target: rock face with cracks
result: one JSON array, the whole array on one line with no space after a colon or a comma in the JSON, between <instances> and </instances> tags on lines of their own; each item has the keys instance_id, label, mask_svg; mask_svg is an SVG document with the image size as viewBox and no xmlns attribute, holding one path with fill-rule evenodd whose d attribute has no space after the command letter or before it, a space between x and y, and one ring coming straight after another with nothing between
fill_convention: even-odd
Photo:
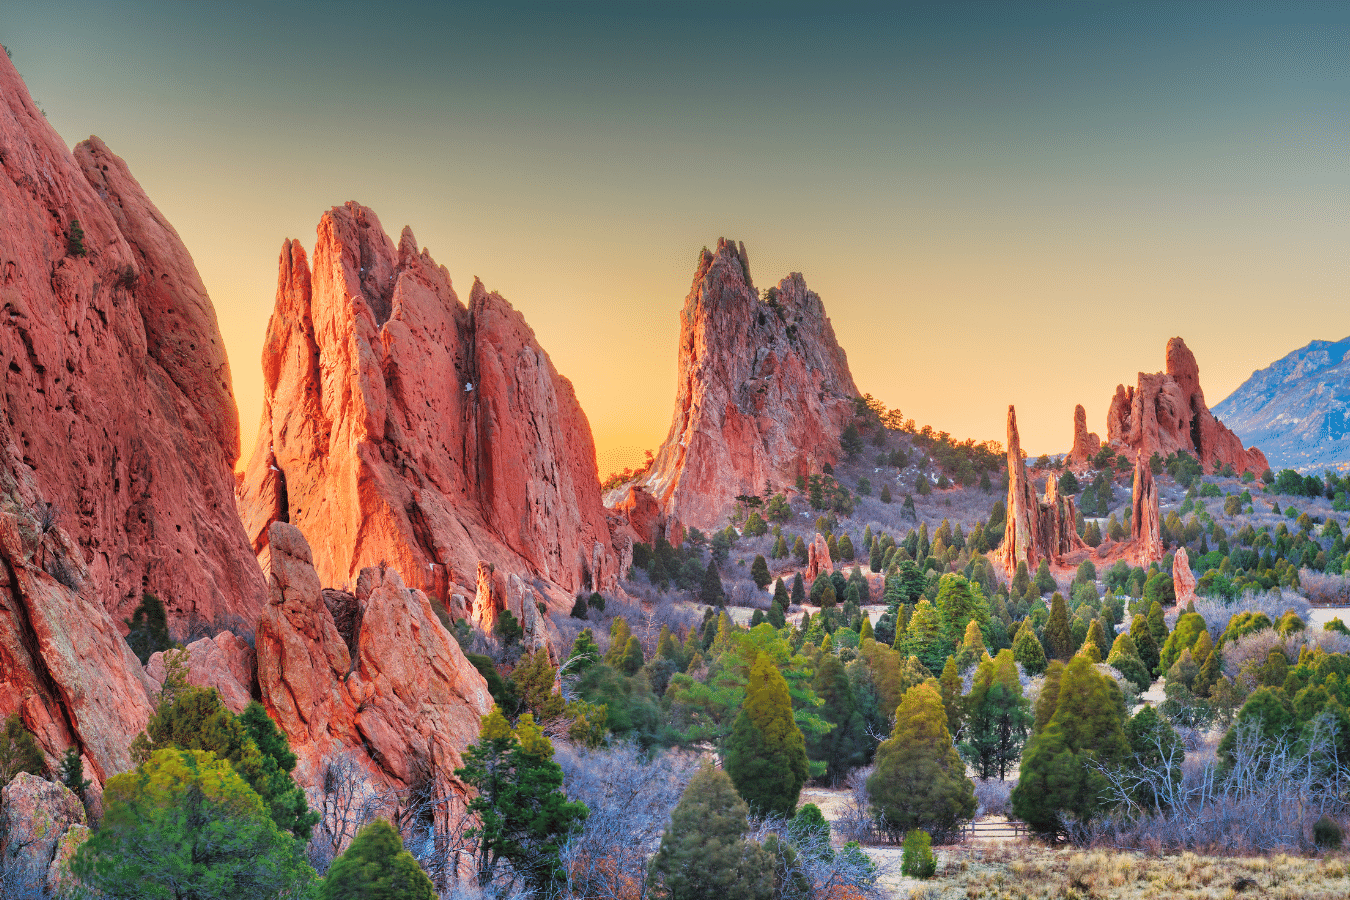
<instances>
[{"instance_id":1,"label":"rock face with cracks","mask_svg":"<svg viewBox=\"0 0 1350 900\"><path fill-rule=\"evenodd\" d=\"M621 551L614 544L600 496L593 439L569 381L559 375L524 320L504 299L475 282L467 306L459 302L447 275L406 229L395 247L372 211L352 202L323 214L312 263L298 241L287 240L282 248L276 304L263 348L264 408L258 441L239 489L240 512L256 553L267 566L269 525L285 521L303 530L313 548L314 568L327 586L350 585L364 567L388 565L449 608L454 595L473 595L480 561L519 576L554 609L570 609L572 594L617 586Z\"/></svg>"},{"instance_id":2,"label":"rock face with cracks","mask_svg":"<svg viewBox=\"0 0 1350 900\"><path fill-rule=\"evenodd\" d=\"M1199 460L1205 473L1230 468L1236 474L1250 471L1259 476L1270 467L1265 456L1258 448L1244 448L1240 438L1216 419L1207 406L1200 386L1198 365L1193 354L1180 337L1173 337L1167 344L1165 373L1139 373L1137 387L1118 385L1107 414L1107 443L1114 450L1132 460L1140 458L1147 462L1155 452L1163 459L1177 452L1189 453Z\"/></svg>"},{"instance_id":3,"label":"rock face with cracks","mask_svg":"<svg viewBox=\"0 0 1350 900\"><path fill-rule=\"evenodd\" d=\"M1009 486L1006 504L1007 514L1003 543L998 551L999 562L1010 578L1016 573L1019 563L1026 563L1029 571L1034 572L1042 559L1057 564L1068 553L1084 549L1086 545L1076 531L1076 509L1071 497L1059 496L1057 480L1048 477L1044 502L1038 498L1022 457L1014 407L1009 406L1007 423L1008 444L1007 459Z\"/></svg>"},{"instance_id":4,"label":"rock face with cracks","mask_svg":"<svg viewBox=\"0 0 1350 900\"><path fill-rule=\"evenodd\" d=\"M822 574L833 574L834 568L827 541L818 531L807 548L808 555L807 566L804 577L808 585L813 584L816 578Z\"/></svg>"},{"instance_id":5,"label":"rock face with cracks","mask_svg":"<svg viewBox=\"0 0 1350 900\"><path fill-rule=\"evenodd\" d=\"M714 253L704 249L681 314L676 403L670 431L641 487L655 498L666 516L686 526L715 529L736 495L760 495L766 488L779 489L839 458L839 434L854 415L857 388L819 296L808 289L800 273L790 274L761 298L752 283L745 247L721 238Z\"/></svg>"},{"instance_id":6,"label":"rock face with cracks","mask_svg":"<svg viewBox=\"0 0 1350 900\"><path fill-rule=\"evenodd\" d=\"M1176 550L1173 563L1173 583L1177 606L1182 609L1196 599L1195 589L1196 579L1189 562L1187 551L1184 546Z\"/></svg>"},{"instance_id":7,"label":"rock face with cracks","mask_svg":"<svg viewBox=\"0 0 1350 900\"><path fill-rule=\"evenodd\" d=\"M344 752L379 782L403 788L429 780L440 796L463 794L452 770L461 764L460 752L477 736L481 718L492 706L486 684L450 634L440 625L425 592L407 588L393 568L368 567L358 574L354 596L359 609L359 627L350 649L327 606L307 542L298 529L284 522L269 526L271 593L257 632L258 681L264 705L287 736L298 757L297 776L301 783L322 784L323 764Z\"/></svg>"},{"instance_id":8,"label":"rock face with cracks","mask_svg":"<svg viewBox=\"0 0 1350 900\"><path fill-rule=\"evenodd\" d=\"M1164 553L1161 538L1159 501L1157 486L1148 463L1142 455L1136 459L1132 496L1131 531L1136 561L1144 566L1161 559Z\"/></svg>"}]
</instances>

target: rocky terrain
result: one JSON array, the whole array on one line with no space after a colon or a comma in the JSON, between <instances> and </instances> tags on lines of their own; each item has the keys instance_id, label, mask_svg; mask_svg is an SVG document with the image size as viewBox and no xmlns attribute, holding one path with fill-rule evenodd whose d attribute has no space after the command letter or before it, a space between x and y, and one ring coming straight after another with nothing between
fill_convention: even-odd
<instances>
[{"instance_id":1,"label":"rocky terrain","mask_svg":"<svg viewBox=\"0 0 1350 900\"><path fill-rule=\"evenodd\" d=\"M1221 417L1244 442L1260 446L1276 469L1291 468L1306 472L1343 467L1350 462L1350 428L1345 413L1350 404L1350 363L1346 358L1350 345L1349 338L1337 342L1313 341L1255 373L1214 408L1214 414Z\"/></svg>"}]
</instances>

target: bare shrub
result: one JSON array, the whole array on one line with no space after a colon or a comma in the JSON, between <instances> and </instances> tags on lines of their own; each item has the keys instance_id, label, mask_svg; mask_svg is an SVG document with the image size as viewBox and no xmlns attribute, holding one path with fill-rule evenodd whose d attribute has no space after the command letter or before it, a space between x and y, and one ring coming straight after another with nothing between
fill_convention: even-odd
<instances>
[{"instance_id":1,"label":"bare shrub","mask_svg":"<svg viewBox=\"0 0 1350 900\"><path fill-rule=\"evenodd\" d=\"M1346 788L1350 783L1350 769L1336 757L1336 721L1324 713L1313 720L1310 737L1303 741L1295 734L1263 742L1258 720L1239 724L1230 770L1213 757L1202 764L1183 765L1179 750L1169 756L1159 742L1160 763L1113 770L1101 769L1108 782L1107 798L1117 811L1078 836L1082 841L1125 849L1203 851L1222 855L1314 850L1311 825L1324 815L1343 817L1347 811ZM1179 766L1182 774L1178 780L1169 773ZM1156 798L1156 802L1142 802L1140 798Z\"/></svg>"},{"instance_id":2,"label":"bare shrub","mask_svg":"<svg viewBox=\"0 0 1350 900\"><path fill-rule=\"evenodd\" d=\"M322 875L332 862L346 847L361 828L388 810L393 804L393 796L373 783L368 772L348 753L342 751L325 764L320 782L308 790L310 807L320 814L320 820L313 829L308 850L309 863Z\"/></svg>"},{"instance_id":3,"label":"bare shrub","mask_svg":"<svg viewBox=\"0 0 1350 900\"><path fill-rule=\"evenodd\" d=\"M856 841L861 844L876 844L882 840L884 833L879 827L871 809L871 803L866 784L874 769L873 766L852 770L845 783L848 792L843 811L834 823L835 832L846 841Z\"/></svg>"},{"instance_id":4,"label":"bare shrub","mask_svg":"<svg viewBox=\"0 0 1350 900\"><path fill-rule=\"evenodd\" d=\"M995 779L983 780L976 779L974 783L975 787L975 795L978 805L977 816L995 815L999 816L1012 817L1010 795L1017 782L1013 780L1007 781Z\"/></svg>"},{"instance_id":5,"label":"bare shrub","mask_svg":"<svg viewBox=\"0 0 1350 900\"><path fill-rule=\"evenodd\" d=\"M590 812L581 830L566 845L561 856L568 873L567 895L607 900L645 898L647 861L656 850L674 808L698 765L697 755L667 751L647 761L635 744L621 744L599 749L589 749L558 742L554 758L564 771L564 789L570 800L585 802Z\"/></svg>"},{"instance_id":6,"label":"bare shrub","mask_svg":"<svg viewBox=\"0 0 1350 900\"><path fill-rule=\"evenodd\" d=\"M1294 592L1275 589L1271 591L1256 594L1249 592L1240 599L1231 603L1214 598L1198 597L1195 601L1195 612L1204 618L1212 639L1217 641L1233 616L1244 612L1265 613L1274 623L1287 611L1292 610L1305 622L1309 621L1311 606L1308 599ZM1169 628L1174 628L1180 611L1174 609L1165 618Z\"/></svg>"},{"instance_id":7,"label":"bare shrub","mask_svg":"<svg viewBox=\"0 0 1350 900\"><path fill-rule=\"evenodd\" d=\"M828 834L811 833L792 828L788 820L780 817L752 819L746 837L762 846L775 836L778 850L775 870L784 873L784 896L796 896L788 886L800 880L810 887L808 897L815 898L848 897L853 898L880 898L882 894L879 889L878 878L882 874L881 866L856 848L833 849Z\"/></svg>"},{"instance_id":8,"label":"bare shrub","mask_svg":"<svg viewBox=\"0 0 1350 900\"><path fill-rule=\"evenodd\" d=\"M1312 604L1328 606L1350 606L1350 578L1340 574L1321 573L1302 568L1299 573L1300 586Z\"/></svg>"}]
</instances>

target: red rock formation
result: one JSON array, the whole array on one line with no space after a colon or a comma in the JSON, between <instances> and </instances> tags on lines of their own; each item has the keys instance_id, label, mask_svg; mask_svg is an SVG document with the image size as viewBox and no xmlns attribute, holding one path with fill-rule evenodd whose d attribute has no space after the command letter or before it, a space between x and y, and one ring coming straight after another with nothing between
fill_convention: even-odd
<instances>
[{"instance_id":1,"label":"red rock formation","mask_svg":"<svg viewBox=\"0 0 1350 900\"><path fill-rule=\"evenodd\" d=\"M1007 420L1008 438L1007 461L1009 484L1004 540L996 555L1009 578L1014 576L1020 563L1024 563L1033 574L1042 559L1059 564L1065 554L1087 548L1076 530L1077 513L1072 498L1059 496L1057 483L1053 477L1048 478L1044 502L1037 498L1034 485L1028 475L1022 454L1014 407L1010 406Z\"/></svg>"},{"instance_id":2,"label":"red rock formation","mask_svg":"<svg viewBox=\"0 0 1350 900\"><path fill-rule=\"evenodd\" d=\"M1086 413L1084 407L1080 404L1075 407L1073 445L1066 458L1066 464L1076 469L1086 468L1090 460L1100 450L1101 442L1097 434L1086 431Z\"/></svg>"},{"instance_id":3,"label":"red rock formation","mask_svg":"<svg viewBox=\"0 0 1350 900\"><path fill-rule=\"evenodd\" d=\"M1183 609L1196 599L1195 589L1196 579L1190 565L1187 550L1183 546L1178 548L1174 556L1173 567L1174 590L1178 607Z\"/></svg>"},{"instance_id":4,"label":"red rock formation","mask_svg":"<svg viewBox=\"0 0 1350 900\"><path fill-rule=\"evenodd\" d=\"M271 593L257 632L258 678L264 705L288 737L300 761L296 770L302 783L314 784L321 779L323 762L345 752L377 779L405 787L430 776L439 791L460 792L452 770L461 764L460 751L477 736L480 718L492 705L485 682L437 620L426 593L408 589L393 568L366 568L358 574L355 595L360 611L355 653L350 651L324 601L308 544L297 528L281 522L269 526Z\"/></svg>"},{"instance_id":5,"label":"red rock formation","mask_svg":"<svg viewBox=\"0 0 1350 900\"><path fill-rule=\"evenodd\" d=\"M820 574L832 574L834 569L827 541L818 531L807 548L808 554L807 566L804 578L808 588Z\"/></svg>"},{"instance_id":6,"label":"red rock formation","mask_svg":"<svg viewBox=\"0 0 1350 900\"><path fill-rule=\"evenodd\" d=\"M9 877L4 886L19 891L22 879L40 885L48 881L48 875L64 837L71 827L84 827L86 819L85 809L79 798L65 786L22 771L4 786L0 806L0 827L5 838L3 866Z\"/></svg>"},{"instance_id":7,"label":"red rock formation","mask_svg":"<svg viewBox=\"0 0 1350 900\"><path fill-rule=\"evenodd\" d=\"M0 417L0 464L16 482L10 500L30 509L52 503L89 569L86 595L97 599L118 623L129 616L147 589L164 600L175 632L197 622L253 620L267 591L233 509L233 466L239 451L238 423L224 348L211 304L187 250L119 158L95 137L70 152L34 104L8 59L0 59L0 353L6 416ZM83 233L81 256L68 238L77 220Z\"/></svg>"},{"instance_id":8,"label":"red rock formation","mask_svg":"<svg viewBox=\"0 0 1350 900\"><path fill-rule=\"evenodd\" d=\"M610 509L621 515L634 531L641 542L654 545L658 539L665 539L677 547L683 541L683 529L677 521L667 517L654 497L646 489L631 483L616 490Z\"/></svg>"},{"instance_id":9,"label":"red rock formation","mask_svg":"<svg viewBox=\"0 0 1350 900\"><path fill-rule=\"evenodd\" d=\"M1141 454L1136 460L1132 497L1131 530L1135 558L1139 565L1146 566L1161 559L1164 553L1160 535L1160 523L1159 500L1155 481L1145 457Z\"/></svg>"},{"instance_id":10,"label":"red rock formation","mask_svg":"<svg viewBox=\"0 0 1350 900\"><path fill-rule=\"evenodd\" d=\"M1155 453L1164 458L1176 452L1186 452L1198 458L1205 473L1213 472L1215 466L1231 467L1237 475L1249 470L1258 475L1270 468L1264 454L1256 447L1244 449L1240 439L1213 416L1206 404L1199 382L1198 363L1181 338L1175 337L1168 342L1166 354L1166 372L1150 374L1139 373L1137 387L1118 386L1111 402L1107 418L1107 442L1112 448L1132 460L1141 457L1146 461Z\"/></svg>"},{"instance_id":11,"label":"red rock formation","mask_svg":"<svg viewBox=\"0 0 1350 900\"><path fill-rule=\"evenodd\" d=\"M231 632L225 631L212 638L202 638L186 646L188 669L185 677L189 684L216 689L225 705L236 713L241 713L253 697L256 686L256 653L248 643ZM144 668L156 692L161 689L167 675L163 651L151 655Z\"/></svg>"},{"instance_id":12,"label":"red rock formation","mask_svg":"<svg viewBox=\"0 0 1350 900\"><path fill-rule=\"evenodd\" d=\"M327 212L320 221L312 269L299 242L288 240L282 249L277 299L263 351L265 398L259 438L239 490L240 512L253 545L266 565L268 525L277 521L294 523L310 537L319 578L332 585L350 584L363 568L384 563L406 574L411 584L450 603L453 595L473 594L478 562L544 582L554 609L570 608L572 593L617 585L619 563L600 496L593 440L569 381L559 376L523 319L504 299L475 282L467 308L459 302L447 275L405 230L396 249L371 211L352 202Z\"/></svg>"},{"instance_id":13,"label":"red rock formation","mask_svg":"<svg viewBox=\"0 0 1350 900\"><path fill-rule=\"evenodd\" d=\"M767 487L781 487L837 458L840 432L854 415L853 398L859 395L819 296L808 290L800 273L789 274L762 301L751 282L744 247L720 239L715 253L704 250L681 316L676 402L671 428L649 474L638 483L656 498L664 512L685 525L711 529L723 521L724 512L738 494L758 495Z\"/></svg>"}]
</instances>

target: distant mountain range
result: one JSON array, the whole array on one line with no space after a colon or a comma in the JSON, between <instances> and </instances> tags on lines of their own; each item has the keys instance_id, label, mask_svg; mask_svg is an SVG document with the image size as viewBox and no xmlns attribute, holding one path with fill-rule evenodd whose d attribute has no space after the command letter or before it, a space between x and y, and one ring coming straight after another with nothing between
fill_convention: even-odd
<instances>
[{"instance_id":1,"label":"distant mountain range","mask_svg":"<svg viewBox=\"0 0 1350 900\"><path fill-rule=\"evenodd\" d=\"M1350 405L1350 337L1336 342L1315 340L1255 373L1213 409L1214 414L1242 438L1247 445L1256 445L1265 452L1272 467L1313 471L1328 468L1350 468L1350 425L1347 421L1347 409Z\"/></svg>"}]
</instances>

